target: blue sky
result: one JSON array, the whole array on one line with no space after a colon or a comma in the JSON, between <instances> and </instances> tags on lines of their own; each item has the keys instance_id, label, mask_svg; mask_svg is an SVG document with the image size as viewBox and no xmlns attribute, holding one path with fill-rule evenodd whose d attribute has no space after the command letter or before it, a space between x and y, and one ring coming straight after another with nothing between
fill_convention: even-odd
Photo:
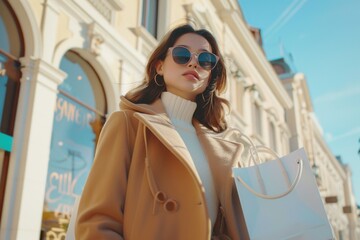
<instances>
[{"instance_id":1,"label":"blue sky","mask_svg":"<svg viewBox=\"0 0 360 240\"><path fill-rule=\"evenodd\" d=\"M315 113L324 132L324 138L334 155L340 155L343 163L348 164L352 171L352 181L357 203L360 204L360 156L358 152L360 148L360 28L360 0L238 0L248 24L261 29L265 52L269 60L284 57L292 60L293 69L298 72L303 72L306 76L309 89Z\"/></svg>"}]
</instances>

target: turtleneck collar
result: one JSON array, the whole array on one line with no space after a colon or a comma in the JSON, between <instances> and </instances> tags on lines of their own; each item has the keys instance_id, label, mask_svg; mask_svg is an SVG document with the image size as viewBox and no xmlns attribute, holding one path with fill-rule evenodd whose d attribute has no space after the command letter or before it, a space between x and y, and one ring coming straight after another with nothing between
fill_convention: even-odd
<instances>
[{"instance_id":1,"label":"turtleneck collar","mask_svg":"<svg viewBox=\"0 0 360 240\"><path fill-rule=\"evenodd\" d=\"M196 109L197 105L196 103L186 99L180 97L172 93L168 92L163 92L161 95L161 99L165 108L166 111L170 118L170 119L174 119L183 121L191 124L192 122L193 115Z\"/></svg>"}]
</instances>

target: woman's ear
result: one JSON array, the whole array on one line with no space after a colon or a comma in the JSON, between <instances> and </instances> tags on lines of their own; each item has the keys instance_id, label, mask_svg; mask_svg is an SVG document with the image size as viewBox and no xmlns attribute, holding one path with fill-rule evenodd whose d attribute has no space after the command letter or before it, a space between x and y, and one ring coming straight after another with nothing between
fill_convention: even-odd
<instances>
[{"instance_id":1,"label":"woman's ear","mask_svg":"<svg viewBox=\"0 0 360 240\"><path fill-rule=\"evenodd\" d=\"M158 74L162 76L164 74L163 69L163 61L159 60L156 64L156 70L157 74Z\"/></svg>"}]
</instances>

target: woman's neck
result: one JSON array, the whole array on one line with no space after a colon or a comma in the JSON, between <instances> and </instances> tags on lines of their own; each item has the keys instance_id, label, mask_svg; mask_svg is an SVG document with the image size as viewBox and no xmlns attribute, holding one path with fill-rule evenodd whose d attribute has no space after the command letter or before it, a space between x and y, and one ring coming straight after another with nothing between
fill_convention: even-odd
<instances>
[{"instance_id":1,"label":"woman's neck","mask_svg":"<svg viewBox=\"0 0 360 240\"><path fill-rule=\"evenodd\" d=\"M168 92L163 92L161 96L162 101L166 111L170 118L170 119L174 119L183 121L191 124L194 112L195 112L197 105L196 103L178 96L172 93Z\"/></svg>"}]
</instances>

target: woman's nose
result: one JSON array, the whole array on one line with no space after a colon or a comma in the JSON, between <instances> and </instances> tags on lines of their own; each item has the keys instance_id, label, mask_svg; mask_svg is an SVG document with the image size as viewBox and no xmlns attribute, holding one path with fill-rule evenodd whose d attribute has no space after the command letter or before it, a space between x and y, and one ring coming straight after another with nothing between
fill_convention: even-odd
<instances>
[{"instance_id":1,"label":"woman's nose","mask_svg":"<svg viewBox=\"0 0 360 240\"><path fill-rule=\"evenodd\" d=\"M195 69L198 65L197 57L193 52L191 55L190 61L188 62L188 66L191 67L195 67Z\"/></svg>"}]
</instances>

